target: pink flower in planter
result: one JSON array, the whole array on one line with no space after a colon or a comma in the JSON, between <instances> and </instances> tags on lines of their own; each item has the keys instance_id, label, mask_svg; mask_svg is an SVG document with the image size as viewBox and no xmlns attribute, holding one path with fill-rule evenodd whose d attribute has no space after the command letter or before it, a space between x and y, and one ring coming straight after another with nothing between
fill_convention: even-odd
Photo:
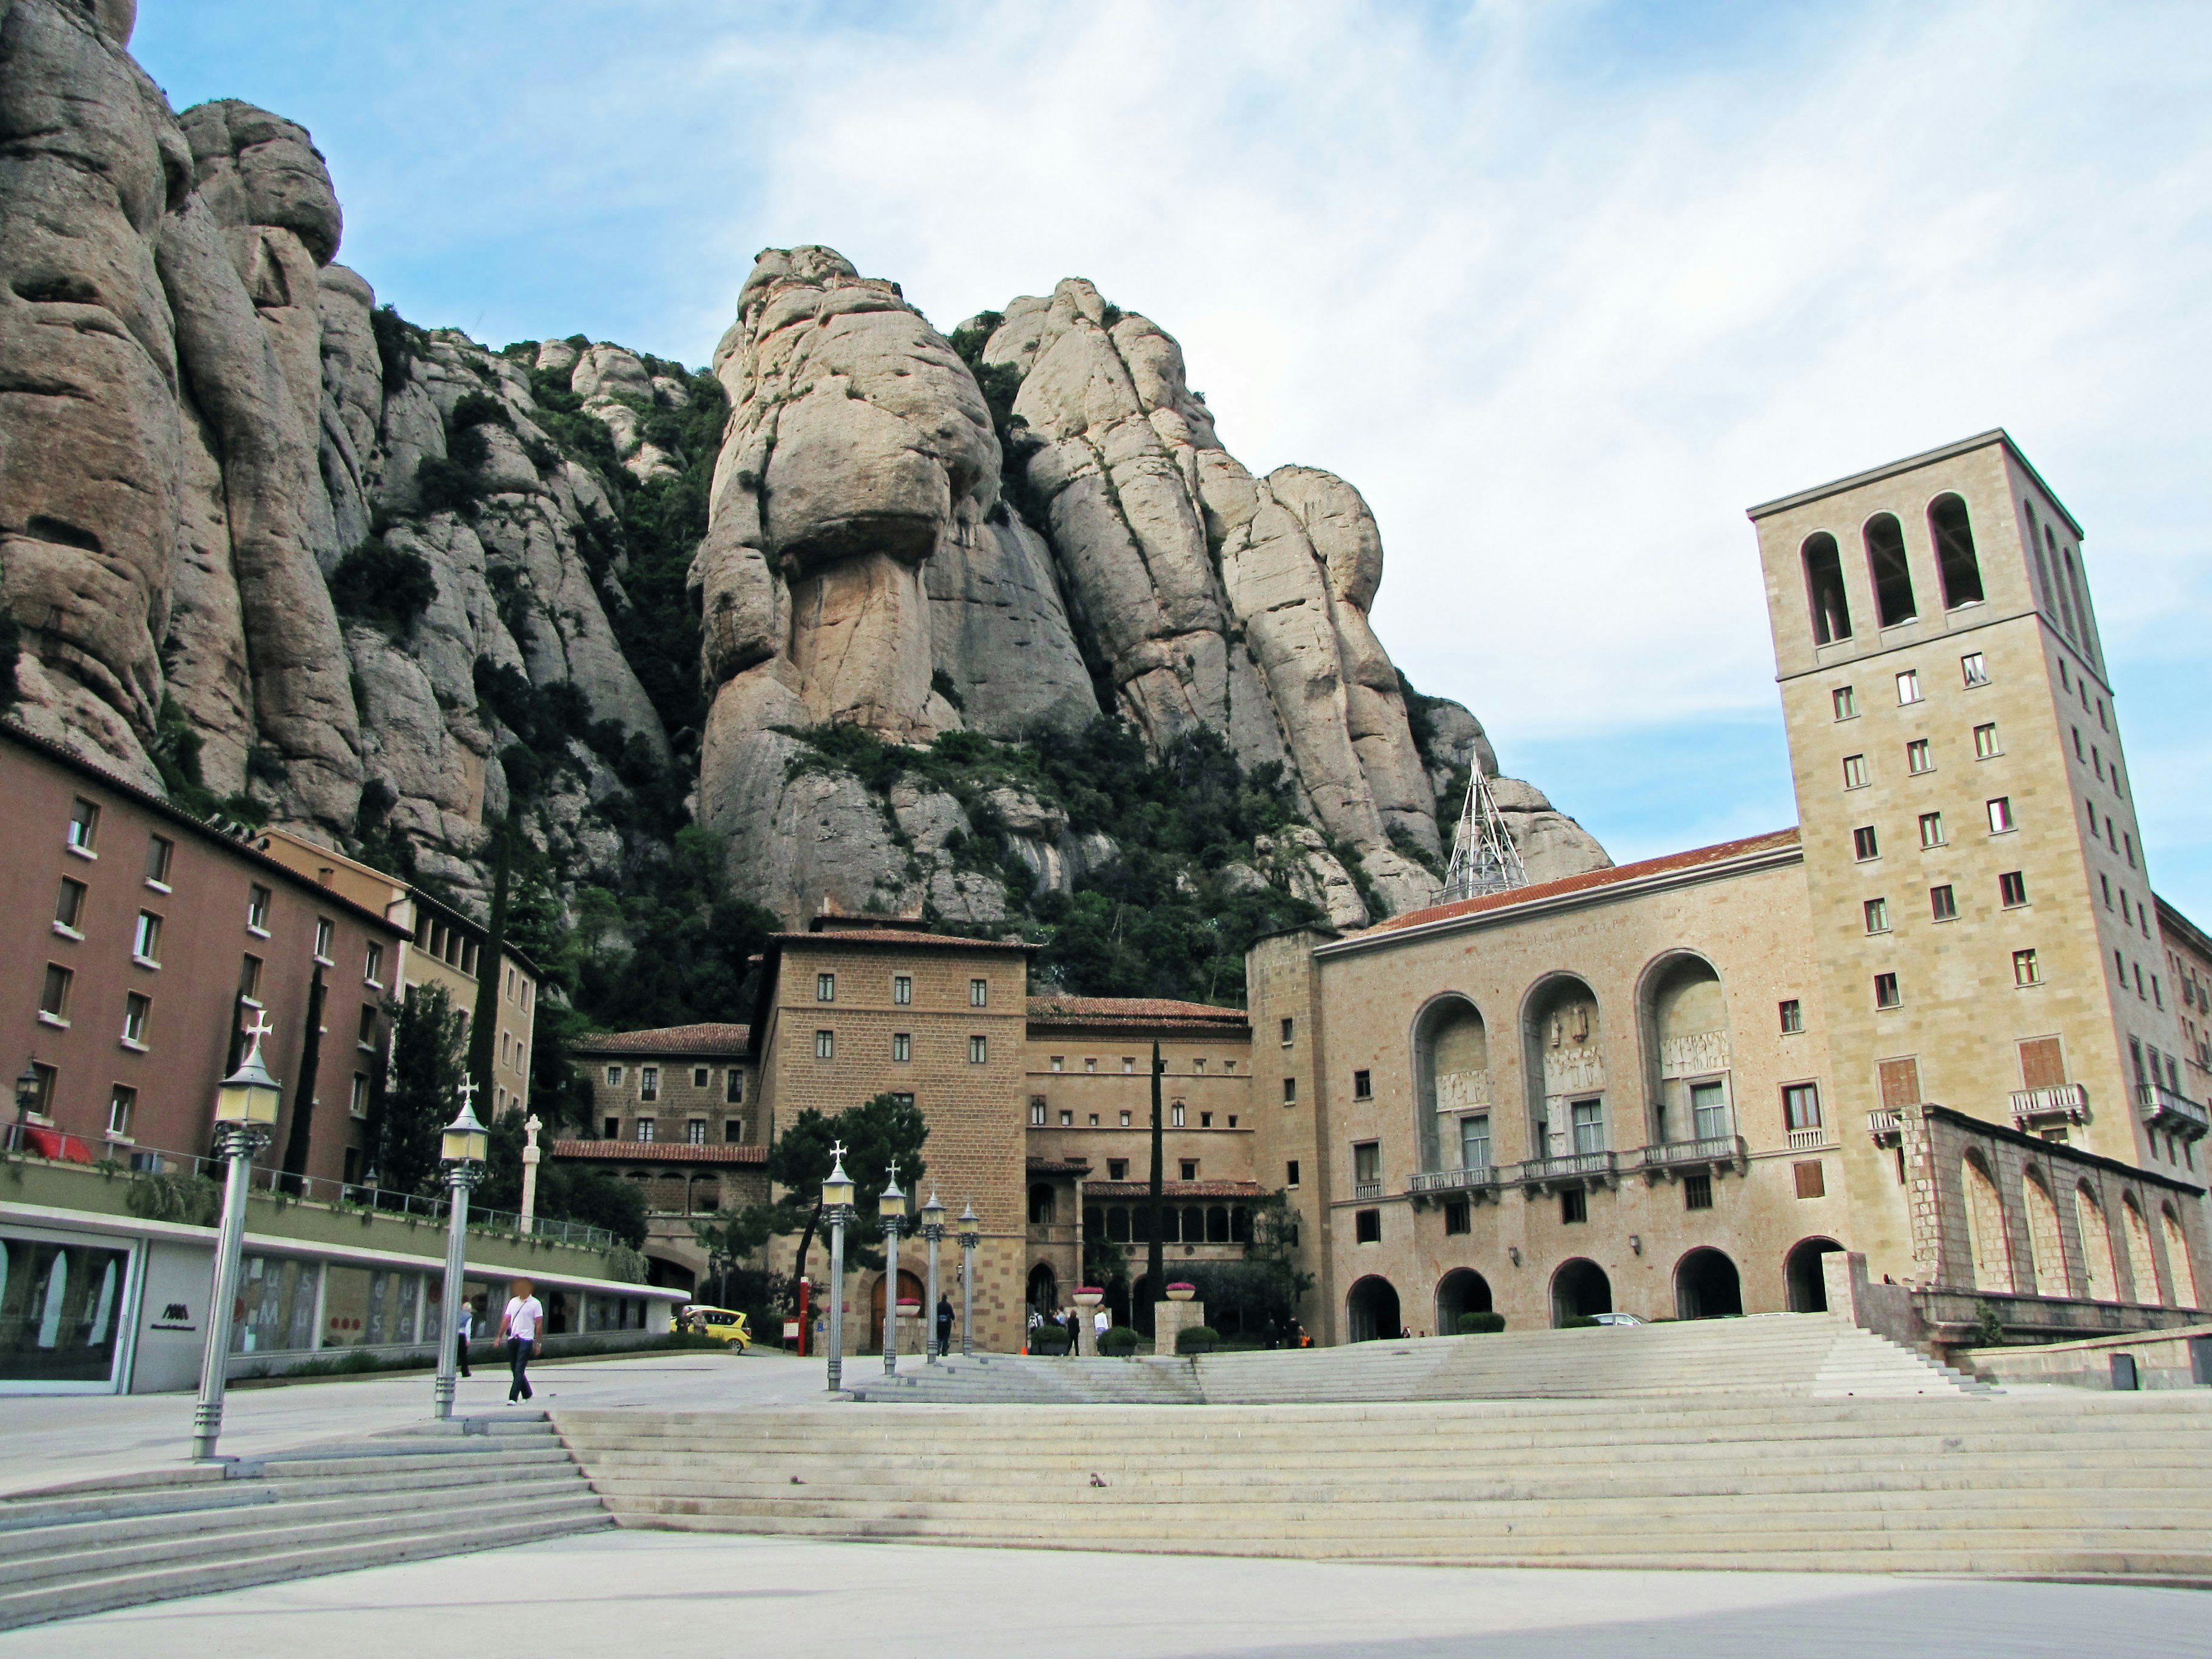
<instances>
[{"instance_id":1,"label":"pink flower in planter","mask_svg":"<svg viewBox=\"0 0 2212 1659\"><path fill-rule=\"evenodd\" d=\"M1091 1295L1103 1296L1104 1292L1103 1287L1085 1285L1078 1287L1077 1295Z\"/></svg>"},{"instance_id":2,"label":"pink flower in planter","mask_svg":"<svg viewBox=\"0 0 2212 1659\"><path fill-rule=\"evenodd\" d=\"M1178 1281L1170 1283L1166 1288L1170 1291L1178 1290L1188 1291L1194 1291L1195 1285L1188 1282Z\"/></svg>"}]
</instances>

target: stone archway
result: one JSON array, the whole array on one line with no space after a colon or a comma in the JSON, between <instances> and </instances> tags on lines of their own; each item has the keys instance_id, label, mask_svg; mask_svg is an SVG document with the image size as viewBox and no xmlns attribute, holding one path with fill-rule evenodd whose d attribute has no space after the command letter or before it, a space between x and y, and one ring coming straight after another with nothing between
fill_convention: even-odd
<instances>
[{"instance_id":1,"label":"stone archway","mask_svg":"<svg viewBox=\"0 0 2212 1659\"><path fill-rule=\"evenodd\" d=\"M1347 1294L1347 1329L1349 1340L1355 1342L1397 1337L1404 1327L1398 1293L1391 1284L1381 1276L1369 1276L1354 1282Z\"/></svg>"},{"instance_id":2,"label":"stone archway","mask_svg":"<svg viewBox=\"0 0 2212 1659\"><path fill-rule=\"evenodd\" d=\"M1709 1247L1699 1247L1686 1253L1677 1263L1674 1277L1678 1318L1687 1320L1740 1316L1743 1311L1740 1276L1734 1262L1723 1251Z\"/></svg>"},{"instance_id":3,"label":"stone archway","mask_svg":"<svg viewBox=\"0 0 2212 1659\"><path fill-rule=\"evenodd\" d=\"M1822 1236L1802 1239L1788 1252L1784 1265L1788 1310L1797 1313L1820 1313L1829 1311L1823 1262L1826 1256L1842 1250L1839 1243Z\"/></svg>"},{"instance_id":4,"label":"stone archway","mask_svg":"<svg viewBox=\"0 0 2212 1659\"><path fill-rule=\"evenodd\" d=\"M1461 1267L1449 1272L1439 1279L1435 1292L1435 1331L1439 1336L1456 1334L1457 1322L1463 1314L1493 1312L1492 1293L1484 1276L1470 1268Z\"/></svg>"},{"instance_id":5,"label":"stone archway","mask_svg":"<svg viewBox=\"0 0 2212 1659\"><path fill-rule=\"evenodd\" d=\"M1556 1328L1565 1325L1571 1319L1613 1311L1609 1278L1597 1264L1585 1258L1575 1258L1562 1264L1553 1273L1551 1287L1553 1324Z\"/></svg>"}]
</instances>

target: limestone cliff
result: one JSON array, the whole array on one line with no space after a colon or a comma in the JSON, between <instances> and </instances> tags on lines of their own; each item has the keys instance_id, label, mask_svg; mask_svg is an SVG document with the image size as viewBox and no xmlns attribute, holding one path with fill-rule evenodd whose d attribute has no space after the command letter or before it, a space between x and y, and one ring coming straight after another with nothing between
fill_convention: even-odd
<instances>
[{"instance_id":1,"label":"limestone cliff","mask_svg":"<svg viewBox=\"0 0 2212 1659\"><path fill-rule=\"evenodd\" d=\"M708 372L578 337L489 349L456 331L411 326L337 259L344 224L327 169L302 127L236 100L174 112L128 53L129 0L0 0L0 598L21 629L16 719L200 810L286 823L433 877L465 904L481 900L487 817L524 823L567 894L633 878L690 815L722 837L728 889L795 921L824 904L924 911L957 923L1048 927L1050 907L1109 881L1152 829L1039 754L1095 754L1132 788L1142 758L1102 735L1118 719L1140 737L1146 787L1231 788L1235 831L1168 884L1192 902L1301 902L1346 927L1431 898L1467 769L1496 764L1471 714L1407 688L1368 623L1383 562L1375 519L1351 484L1306 466L1254 477L1224 449L1170 335L1074 278L943 337L884 279L819 246L763 252ZM1535 875L1602 864L1602 849L1525 784L1497 787Z\"/></svg>"}]
</instances>

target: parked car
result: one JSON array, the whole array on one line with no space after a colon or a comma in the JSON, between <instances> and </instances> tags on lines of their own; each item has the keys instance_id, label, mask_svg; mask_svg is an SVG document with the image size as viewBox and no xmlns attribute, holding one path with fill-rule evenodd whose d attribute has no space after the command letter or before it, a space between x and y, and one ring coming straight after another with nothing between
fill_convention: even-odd
<instances>
[{"instance_id":1,"label":"parked car","mask_svg":"<svg viewBox=\"0 0 2212 1659\"><path fill-rule=\"evenodd\" d=\"M685 1304L672 1318L672 1334L685 1332L712 1337L735 1345L740 1353L747 1350L753 1340L744 1313L702 1304Z\"/></svg>"},{"instance_id":2,"label":"parked car","mask_svg":"<svg viewBox=\"0 0 2212 1659\"><path fill-rule=\"evenodd\" d=\"M1639 1326L1648 1322L1638 1316L1623 1312L1607 1312L1590 1316L1594 1323L1601 1326Z\"/></svg>"}]
</instances>

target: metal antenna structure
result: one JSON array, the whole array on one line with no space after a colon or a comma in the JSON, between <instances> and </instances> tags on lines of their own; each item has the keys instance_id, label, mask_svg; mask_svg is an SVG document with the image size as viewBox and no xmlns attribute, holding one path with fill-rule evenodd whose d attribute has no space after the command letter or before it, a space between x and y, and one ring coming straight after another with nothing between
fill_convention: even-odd
<instances>
[{"instance_id":1,"label":"metal antenna structure","mask_svg":"<svg viewBox=\"0 0 2212 1659\"><path fill-rule=\"evenodd\" d=\"M1483 775L1474 769L1458 823L1443 895L1444 901L1473 898L1528 884L1524 865Z\"/></svg>"}]
</instances>

